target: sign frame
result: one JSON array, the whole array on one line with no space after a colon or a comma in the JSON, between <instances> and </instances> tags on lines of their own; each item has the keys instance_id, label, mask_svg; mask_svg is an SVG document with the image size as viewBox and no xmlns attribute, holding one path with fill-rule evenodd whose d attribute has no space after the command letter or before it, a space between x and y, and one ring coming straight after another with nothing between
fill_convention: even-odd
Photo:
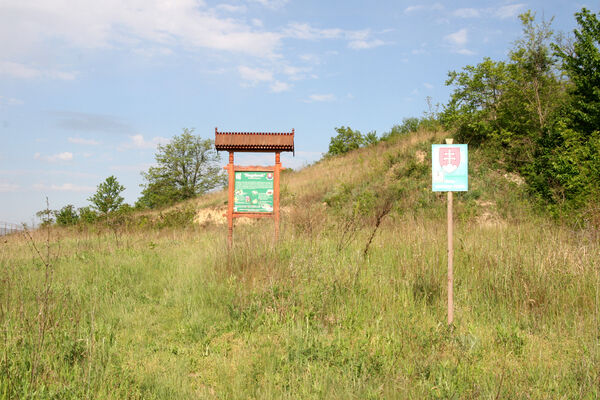
<instances>
[{"instance_id":1,"label":"sign frame","mask_svg":"<svg viewBox=\"0 0 600 400\"><path fill-rule=\"evenodd\" d=\"M276 190L275 183L275 166L249 166L245 167L239 166L234 166L234 190L233 213L233 218L246 217L254 217L258 218L263 217L272 217L275 212L275 194ZM239 173L243 173L246 172L258 172L273 173L273 186L272 211L263 211L259 212L247 211L240 211L236 210L235 193L235 184L237 181L235 175ZM280 170L284 170L286 168L280 168Z\"/></svg>"},{"instance_id":2,"label":"sign frame","mask_svg":"<svg viewBox=\"0 0 600 400\"><path fill-rule=\"evenodd\" d=\"M279 237L280 213L280 179L281 171L285 169L281 166L280 153L284 151L295 152L294 143L294 129L290 132L271 132L267 133L253 132L220 132L215 127L215 150L220 151L229 151L229 163L223 168L228 171L228 203L226 216L228 223L228 245L230 249L233 245L233 237L234 219L242 217L255 218L272 218L274 222L274 232L275 242ZM272 212L258 212L234 211L235 197L235 174L241 172L273 172ZM275 163L271 166L242 166L234 165L234 152L275 153Z\"/></svg>"},{"instance_id":3,"label":"sign frame","mask_svg":"<svg viewBox=\"0 0 600 400\"><path fill-rule=\"evenodd\" d=\"M468 191L468 144L432 144L432 191L437 192L445 192ZM442 152L447 149L445 156ZM441 165L444 160L445 165ZM458 161L456 165L452 163Z\"/></svg>"}]
</instances>

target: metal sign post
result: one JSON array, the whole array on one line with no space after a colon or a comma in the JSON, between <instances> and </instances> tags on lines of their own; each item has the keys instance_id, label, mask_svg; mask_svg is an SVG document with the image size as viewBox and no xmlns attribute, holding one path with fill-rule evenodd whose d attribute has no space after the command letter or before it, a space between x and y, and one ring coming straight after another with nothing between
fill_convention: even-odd
<instances>
[{"instance_id":1,"label":"metal sign post","mask_svg":"<svg viewBox=\"0 0 600 400\"><path fill-rule=\"evenodd\" d=\"M454 283L453 262L453 191L468 191L468 146L464 144L452 145L452 139L446 139L446 145L432 145L432 191L447 191L447 214L448 248L447 252L448 264L447 286L448 296L448 324L452 326L454 318L453 281Z\"/></svg>"}]
</instances>

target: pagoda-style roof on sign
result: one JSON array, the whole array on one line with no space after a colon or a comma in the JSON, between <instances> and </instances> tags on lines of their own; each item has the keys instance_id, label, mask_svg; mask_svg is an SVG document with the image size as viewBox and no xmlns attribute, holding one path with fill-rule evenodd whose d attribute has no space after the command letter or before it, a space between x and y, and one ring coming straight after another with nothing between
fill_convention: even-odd
<instances>
[{"instance_id":1,"label":"pagoda-style roof on sign","mask_svg":"<svg viewBox=\"0 0 600 400\"><path fill-rule=\"evenodd\" d=\"M219 132L215 127L215 147L217 151L254 152L294 152L294 128L291 132L273 133L249 132Z\"/></svg>"}]
</instances>

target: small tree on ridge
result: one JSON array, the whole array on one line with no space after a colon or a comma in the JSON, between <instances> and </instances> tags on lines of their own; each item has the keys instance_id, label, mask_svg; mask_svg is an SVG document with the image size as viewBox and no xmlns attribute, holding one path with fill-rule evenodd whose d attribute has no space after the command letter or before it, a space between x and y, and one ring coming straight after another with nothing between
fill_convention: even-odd
<instances>
[{"instance_id":1,"label":"small tree on ridge","mask_svg":"<svg viewBox=\"0 0 600 400\"><path fill-rule=\"evenodd\" d=\"M103 182L98 185L96 193L88 199L92 204L94 208L102 214L107 214L118 209L125 199L119 194L126 188L120 184L114 176L110 176Z\"/></svg>"}]
</instances>

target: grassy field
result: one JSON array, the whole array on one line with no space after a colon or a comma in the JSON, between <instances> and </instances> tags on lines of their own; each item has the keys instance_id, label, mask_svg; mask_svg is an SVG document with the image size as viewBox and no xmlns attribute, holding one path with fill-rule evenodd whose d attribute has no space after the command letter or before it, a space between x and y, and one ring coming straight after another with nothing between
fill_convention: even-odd
<instances>
[{"instance_id":1,"label":"grassy field","mask_svg":"<svg viewBox=\"0 0 600 400\"><path fill-rule=\"evenodd\" d=\"M514 176L489 167L475 151L471 153L471 192L456 196L455 257L455 326L446 326L446 233L444 196L431 193L427 177L430 166L421 156L432 142L440 142L443 134L419 134L318 163L283 179L284 212L280 242L273 244L271 220L236 225L234 249L226 250L226 227L216 224L157 229L129 228L117 232L97 226L34 231L32 239L20 236L3 238L0 244L1 287L0 399L158 399L371 398L600 399L600 246L594 229L576 229L544 219L528 207L523 189ZM394 188L394 207L377 228L373 221L380 187ZM197 206L222 205L224 194L217 193L192 203Z\"/></svg>"}]
</instances>

